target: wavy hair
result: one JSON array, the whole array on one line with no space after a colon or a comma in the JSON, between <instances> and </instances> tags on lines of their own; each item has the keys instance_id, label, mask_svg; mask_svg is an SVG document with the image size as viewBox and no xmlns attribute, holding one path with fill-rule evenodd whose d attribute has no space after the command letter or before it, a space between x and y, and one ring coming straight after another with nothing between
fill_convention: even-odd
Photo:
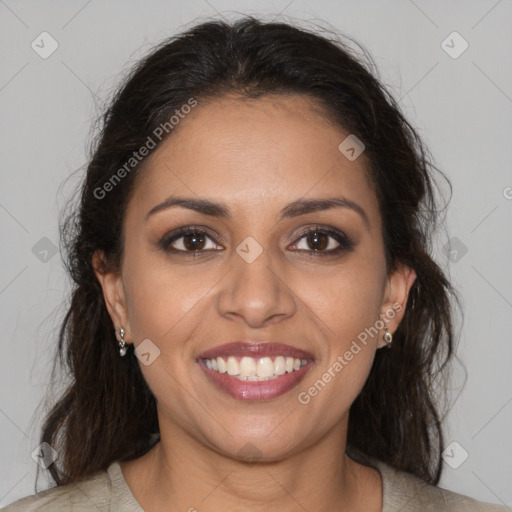
<instances>
[{"instance_id":1,"label":"wavy hair","mask_svg":"<svg viewBox=\"0 0 512 512\"><path fill-rule=\"evenodd\" d=\"M54 371L59 361L71 379L45 417L40 440L56 448L60 456L48 469L56 485L71 483L105 469L114 461L134 459L149 450L158 440L159 431L155 398L146 383L131 344L125 357L119 357L113 325L91 263L93 252L100 248L106 256L105 269L118 271L123 249L123 220L127 202L137 185L145 160L139 163L110 189L107 200L99 197L99 191L165 121L192 97L200 101L235 93L251 99L269 94L299 94L314 100L327 118L363 141L369 164L368 173L379 200L388 273L401 262L415 269L417 277L411 289L405 313L390 350L378 350L365 385L350 408L347 446L434 484L439 483L442 467L441 454L444 448L440 403L436 388L453 353L454 333L451 295L459 301L447 277L432 256L432 238L440 223L433 170L449 182L435 164L418 134L401 112L397 102L383 85L370 54L351 39L326 30L322 34L282 22L264 22L250 15L231 22L208 20L162 42L132 68L100 118L99 134L95 138L76 206L59 223L64 264L73 282L68 310L60 327Z\"/></svg>"}]
</instances>

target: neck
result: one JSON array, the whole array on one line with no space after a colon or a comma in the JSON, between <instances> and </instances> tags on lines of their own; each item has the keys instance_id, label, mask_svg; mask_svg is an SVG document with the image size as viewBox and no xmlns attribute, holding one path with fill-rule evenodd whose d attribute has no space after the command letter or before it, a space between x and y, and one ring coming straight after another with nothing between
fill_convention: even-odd
<instances>
[{"instance_id":1,"label":"neck","mask_svg":"<svg viewBox=\"0 0 512 512\"><path fill-rule=\"evenodd\" d=\"M382 508L382 483L378 471L355 462L345 454L344 429L338 427L314 445L280 460L268 461L242 462L214 451L187 434L178 431L162 436L161 441L142 457L121 464L124 476L135 497L146 512L174 511L205 512L228 510L249 509L253 512L268 512L275 509L284 512L303 510L349 512L380 512Z\"/></svg>"}]
</instances>

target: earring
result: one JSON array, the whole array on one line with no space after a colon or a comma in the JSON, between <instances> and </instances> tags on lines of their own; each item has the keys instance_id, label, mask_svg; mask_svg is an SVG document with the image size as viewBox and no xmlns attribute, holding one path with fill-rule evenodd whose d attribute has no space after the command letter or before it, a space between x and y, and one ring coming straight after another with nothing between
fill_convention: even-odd
<instances>
[{"instance_id":1,"label":"earring","mask_svg":"<svg viewBox=\"0 0 512 512\"><path fill-rule=\"evenodd\" d=\"M119 341L118 339L119 352L120 356L125 356L127 351L127 345L124 339L125 331L122 327L115 329L115 333L116 335L119 330L119 334L121 339Z\"/></svg>"},{"instance_id":2,"label":"earring","mask_svg":"<svg viewBox=\"0 0 512 512\"><path fill-rule=\"evenodd\" d=\"M383 336L383 340L385 341L387 349L388 347L389 349L393 339L393 335L389 332L387 327L385 327L385 332Z\"/></svg>"}]
</instances>

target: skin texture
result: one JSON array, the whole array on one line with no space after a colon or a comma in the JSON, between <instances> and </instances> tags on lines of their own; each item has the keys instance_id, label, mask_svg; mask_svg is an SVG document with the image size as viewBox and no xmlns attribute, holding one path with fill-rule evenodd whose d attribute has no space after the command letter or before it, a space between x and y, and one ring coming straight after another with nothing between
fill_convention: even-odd
<instances>
[{"instance_id":1,"label":"skin texture","mask_svg":"<svg viewBox=\"0 0 512 512\"><path fill-rule=\"evenodd\" d=\"M367 175L365 154L350 162L337 148L349 133L320 116L312 100L296 95L273 95L251 100L231 96L200 103L148 159L141 179L129 203L124 221L125 244L120 273L100 273L100 250L92 258L114 326L126 329L126 341L137 346L148 337L160 350L160 356L141 370L158 402L161 442L143 456L120 465L136 499L147 512L196 509L201 512L224 510L278 511L380 511L383 507L381 474L344 456L349 409L367 379L376 351L384 345L382 328L306 406L298 401L298 394L311 386L349 349L354 339L398 303L403 307L386 325L393 334L403 315L415 272L406 266L387 276L377 197ZM275 399L256 402L234 399L210 383L195 360L203 350L228 342L247 339L279 341L312 352L314 365L294 389ZM333 208L279 221L279 211L293 200L342 196L358 203L367 214L368 226L357 212L348 208ZM145 219L147 212L170 195L204 198L223 203L232 211L232 219L216 218L176 206ZM207 231L202 255L166 252L158 245L163 236L182 226L199 226ZM316 244L302 234L315 227L341 229L353 243L353 249L326 256L313 255ZM263 249L261 256L248 264L235 250L250 235ZM258 463L243 462L238 452L251 442L259 452ZM318 242L323 252L333 249L340 244L328 234ZM193 252L188 237L177 239L171 247Z\"/></svg>"}]
</instances>

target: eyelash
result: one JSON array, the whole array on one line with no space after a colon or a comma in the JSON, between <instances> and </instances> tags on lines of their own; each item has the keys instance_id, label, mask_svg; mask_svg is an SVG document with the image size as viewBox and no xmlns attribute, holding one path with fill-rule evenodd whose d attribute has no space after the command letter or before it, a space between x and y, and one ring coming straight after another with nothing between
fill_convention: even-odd
<instances>
[{"instance_id":1,"label":"eyelash","mask_svg":"<svg viewBox=\"0 0 512 512\"><path fill-rule=\"evenodd\" d=\"M335 239L340 245L334 249L327 251L306 250L301 249L297 252L309 252L312 257L321 256L321 257L337 255L342 252L349 252L354 248L354 244L345 233L333 228L324 228L320 226L315 226L300 234L296 241L292 243L294 245L308 235L314 233L325 234ZM182 254L186 256L195 256L209 250L200 250L192 251L170 248L172 243L189 234L201 235L205 235L215 242L212 236L205 230L195 226L179 228L176 232L164 236L160 241L160 245L161 249L167 252L171 252L177 254Z\"/></svg>"}]
</instances>

